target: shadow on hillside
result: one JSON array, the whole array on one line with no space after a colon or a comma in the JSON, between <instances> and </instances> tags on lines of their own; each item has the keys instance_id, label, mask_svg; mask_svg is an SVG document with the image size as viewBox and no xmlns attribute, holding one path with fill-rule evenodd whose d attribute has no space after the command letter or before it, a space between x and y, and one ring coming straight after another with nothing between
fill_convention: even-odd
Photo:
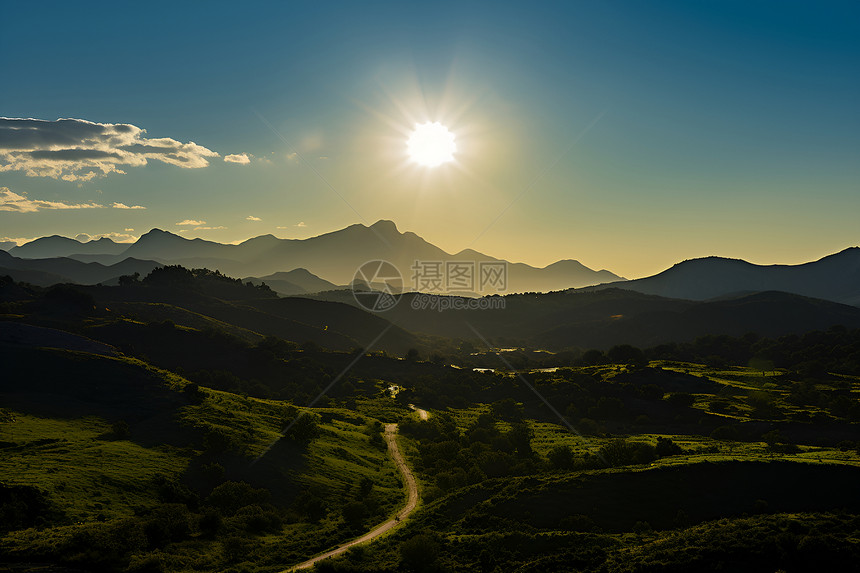
<instances>
[{"instance_id":1,"label":"shadow on hillside","mask_svg":"<svg viewBox=\"0 0 860 573\"><path fill-rule=\"evenodd\" d=\"M191 403L186 396L165 386L161 377L134 364L97 355L53 349L0 346L0 364L4 365L0 385L0 394L5 408L32 416L68 419L96 416L112 424L123 422L128 425L128 439L145 447L167 444L185 447L200 440L195 430L181 425L176 419L179 409Z\"/></svg>"}]
</instances>

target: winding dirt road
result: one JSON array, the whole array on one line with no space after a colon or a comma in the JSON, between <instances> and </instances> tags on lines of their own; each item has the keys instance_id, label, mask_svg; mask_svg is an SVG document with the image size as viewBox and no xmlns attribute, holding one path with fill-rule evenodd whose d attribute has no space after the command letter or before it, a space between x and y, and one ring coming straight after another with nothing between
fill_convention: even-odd
<instances>
[{"instance_id":1,"label":"winding dirt road","mask_svg":"<svg viewBox=\"0 0 860 573\"><path fill-rule=\"evenodd\" d=\"M310 568L319 561L340 555L347 551L351 547L368 542L399 525L415 508L418 502L418 491L415 479L405 462L396 442L397 424L386 424L384 435L391 455L407 486L408 494L406 505L401 509L395 517L381 524L362 536L345 543L333 549L294 566L282 573ZM422 417L423 410L418 410L420 418L426 419L426 411Z\"/></svg>"}]
</instances>

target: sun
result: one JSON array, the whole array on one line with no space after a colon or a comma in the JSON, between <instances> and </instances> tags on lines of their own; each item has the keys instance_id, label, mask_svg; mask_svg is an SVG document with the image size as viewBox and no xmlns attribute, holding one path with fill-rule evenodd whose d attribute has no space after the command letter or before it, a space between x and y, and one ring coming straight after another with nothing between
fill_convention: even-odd
<instances>
[{"instance_id":1,"label":"sun","mask_svg":"<svg viewBox=\"0 0 860 573\"><path fill-rule=\"evenodd\" d=\"M444 163L453 161L457 148L454 134L445 126L437 122L427 122L423 124L416 125L407 142L407 151L412 161L427 167L436 167Z\"/></svg>"}]
</instances>

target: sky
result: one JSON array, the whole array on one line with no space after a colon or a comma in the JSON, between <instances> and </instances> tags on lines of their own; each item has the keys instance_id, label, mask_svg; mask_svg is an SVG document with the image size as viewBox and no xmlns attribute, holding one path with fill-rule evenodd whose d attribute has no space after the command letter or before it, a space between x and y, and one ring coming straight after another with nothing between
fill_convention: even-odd
<instances>
[{"instance_id":1,"label":"sky","mask_svg":"<svg viewBox=\"0 0 860 573\"><path fill-rule=\"evenodd\" d=\"M860 5L855 2L654 2L291 2L3 3L0 28L0 216L0 241L22 241L51 234L131 240L156 227L189 237L232 243L267 233L286 238L307 238L354 224L389 219L451 253L470 248L501 258L541 266L566 258L632 278L654 274L684 259L713 255L741 258L760 264L806 262L860 243ZM416 124L439 121L454 134L457 149L453 161L431 169L411 161L405 145Z\"/></svg>"}]
</instances>

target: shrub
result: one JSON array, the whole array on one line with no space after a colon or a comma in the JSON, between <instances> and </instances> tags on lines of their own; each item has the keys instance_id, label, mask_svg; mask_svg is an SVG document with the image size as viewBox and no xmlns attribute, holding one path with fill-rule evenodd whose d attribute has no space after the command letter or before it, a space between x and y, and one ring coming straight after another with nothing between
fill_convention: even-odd
<instances>
[{"instance_id":1,"label":"shrub","mask_svg":"<svg viewBox=\"0 0 860 573\"><path fill-rule=\"evenodd\" d=\"M710 434L711 439L728 441L737 440L739 436L739 433L736 427L727 425L716 427Z\"/></svg>"},{"instance_id":2,"label":"shrub","mask_svg":"<svg viewBox=\"0 0 860 573\"><path fill-rule=\"evenodd\" d=\"M662 457L675 455L679 455L683 453L683 449L668 438L661 437L657 437L657 443L655 449L657 456Z\"/></svg>"},{"instance_id":3,"label":"shrub","mask_svg":"<svg viewBox=\"0 0 860 573\"><path fill-rule=\"evenodd\" d=\"M206 500L207 505L217 508L227 515L233 515L241 508L248 505L257 504L263 504L269 501L270 494L268 490L254 488L246 482L227 481L214 488Z\"/></svg>"},{"instance_id":4,"label":"shrub","mask_svg":"<svg viewBox=\"0 0 860 573\"><path fill-rule=\"evenodd\" d=\"M623 439L616 439L603 446L599 451L600 455L609 467L617 467L626 465L650 463L656 458L656 452L654 447L648 444L637 442L629 442Z\"/></svg>"},{"instance_id":5,"label":"shrub","mask_svg":"<svg viewBox=\"0 0 860 573\"><path fill-rule=\"evenodd\" d=\"M574 465L574 457L572 449L568 446L564 445L560 445L553 448L548 454L548 458L551 464L557 469L572 469Z\"/></svg>"}]
</instances>

